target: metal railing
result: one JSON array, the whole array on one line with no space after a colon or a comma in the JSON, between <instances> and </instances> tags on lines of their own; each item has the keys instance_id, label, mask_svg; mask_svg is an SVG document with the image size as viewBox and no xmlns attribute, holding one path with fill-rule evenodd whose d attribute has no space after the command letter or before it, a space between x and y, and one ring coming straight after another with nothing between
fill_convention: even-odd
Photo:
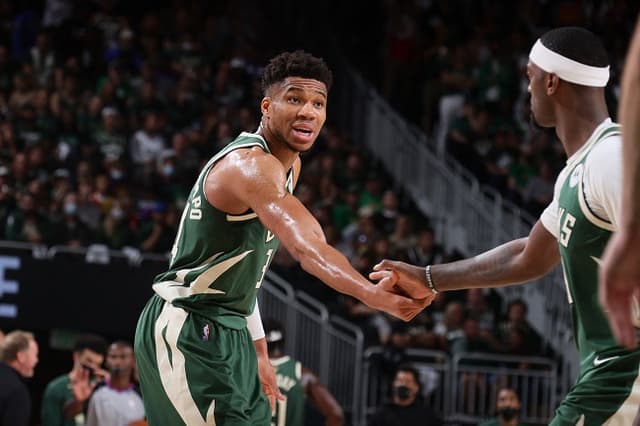
<instances>
[{"instance_id":1,"label":"metal railing","mask_svg":"<svg viewBox=\"0 0 640 426\"><path fill-rule=\"evenodd\" d=\"M528 423L547 424L552 417L556 406L556 364L553 360L537 357L520 357L481 353L462 353L453 357L451 379L452 396L448 416L449 420L468 422L479 422L495 415L496 399L500 388L507 387L514 389L519 396L521 403L520 421Z\"/></svg>"},{"instance_id":2,"label":"metal railing","mask_svg":"<svg viewBox=\"0 0 640 426\"><path fill-rule=\"evenodd\" d=\"M290 355L298 360L306 367L315 372L341 405L347 417L355 419L359 416L363 346L364 338L360 328L336 316L331 316L325 305L302 291L294 291L293 287L270 270L266 275L262 289L258 294L262 317L272 317L285 324L287 338L285 342L285 348Z\"/></svg>"},{"instance_id":3,"label":"metal railing","mask_svg":"<svg viewBox=\"0 0 640 426\"><path fill-rule=\"evenodd\" d=\"M402 358L402 363L408 363L419 371L422 385L422 397L427 405L443 416L447 423L468 424L475 424L495 415L496 400L499 389L503 387L513 388L518 394L521 401L520 421L533 424L548 424L556 407L555 391L557 383L556 374L557 365L553 360L537 357L526 357L481 353L463 353L452 357L445 352L432 350L410 349L405 352ZM388 400L396 365L383 348L373 347L366 350L364 357L360 416L355 425L365 426L379 408Z\"/></svg>"}]
</instances>

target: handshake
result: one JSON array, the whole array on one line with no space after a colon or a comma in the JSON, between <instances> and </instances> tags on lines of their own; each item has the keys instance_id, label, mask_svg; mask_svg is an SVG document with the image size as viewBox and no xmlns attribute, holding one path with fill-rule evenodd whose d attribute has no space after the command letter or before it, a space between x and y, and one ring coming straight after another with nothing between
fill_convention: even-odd
<instances>
[{"instance_id":1,"label":"handshake","mask_svg":"<svg viewBox=\"0 0 640 426\"><path fill-rule=\"evenodd\" d=\"M427 277L427 269L423 267L410 265L406 263L398 261L383 260L375 266L369 276L371 280L376 281L377 285L371 286L371 290L362 301L371 307L388 313L405 321L409 321L425 308L431 304L437 293Z\"/></svg>"}]
</instances>

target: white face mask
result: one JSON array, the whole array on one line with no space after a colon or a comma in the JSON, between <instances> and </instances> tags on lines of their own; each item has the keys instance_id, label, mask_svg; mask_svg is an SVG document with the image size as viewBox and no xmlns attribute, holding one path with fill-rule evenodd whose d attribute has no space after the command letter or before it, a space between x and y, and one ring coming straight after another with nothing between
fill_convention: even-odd
<instances>
[{"instance_id":1,"label":"white face mask","mask_svg":"<svg viewBox=\"0 0 640 426\"><path fill-rule=\"evenodd\" d=\"M173 176L173 175L175 171L174 166L171 164L165 164L162 169L162 172L164 176L169 177Z\"/></svg>"},{"instance_id":2,"label":"white face mask","mask_svg":"<svg viewBox=\"0 0 640 426\"><path fill-rule=\"evenodd\" d=\"M124 212L121 208L117 207L114 207L111 211L111 215L115 220L119 220L123 218L124 214Z\"/></svg>"},{"instance_id":3,"label":"white face mask","mask_svg":"<svg viewBox=\"0 0 640 426\"><path fill-rule=\"evenodd\" d=\"M77 204L75 203L66 203L64 206L64 213L71 216L76 214L77 212Z\"/></svg>"}]
</instances>

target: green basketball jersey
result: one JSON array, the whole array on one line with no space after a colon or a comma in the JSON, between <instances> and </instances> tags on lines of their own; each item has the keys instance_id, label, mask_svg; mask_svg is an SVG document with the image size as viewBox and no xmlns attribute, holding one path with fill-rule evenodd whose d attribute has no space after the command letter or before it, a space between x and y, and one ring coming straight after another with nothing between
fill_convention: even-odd
<instances>
[{"instance_id":1,"label":"green basketball jersey","mask_svg":"<svg viewBox=\"0 0 640 426\"><path fill-rule=\"evenodd\" d=\"M586 161L594 146L599 143L608 143L604 139L611 136L620 134L620 127L612 123L600 130L567 169L565 174L566 178L561 187L558 200L559 233L558 240L565 282L572 311L574 333L581 361L585 360L590 354L617 347L606 317L598 302L598 265L606 245L613 231L612 223L600 217L591 210L585 198L583 173Z\"/></svg>"},{"instance_id":2,"label":"green basketball jersey","mask_svg":"<svg viewBox=\"0 0 640 426\"><path fill-rule=\"evenodd\" d=\"M260 286L279 243L272 233L262 225L254 212L248 211L240 215L230 215L215 208L207 201L204 189L206 178L213 165L233 150L258 146L266 152L270 152L265 140L260 135L244 132L208 161L200 173L191 191L181 218L171 255L169 270L155 277L153 289L159 296L176 306L201 315L228 327L239 329L246 326L246 316L252 312L255 303L257 290ZM286 185L289 192L293 190L293 172L289 170Z\"/></svg>"},{"instance_id":3,"label":"green basketball jersey","mask_svg":"<svg viewBox=\"0 0 640 426\"><path fill-rule=\"evenodd\" d=\"M283 395L287 397L285 401L277 401L276 411L272 419L272 426L304 426L304 421L305 395L303 386L301 382L302 372L302 367L300 362L287 356L280 358L271 360L272 365L276 368L276 375L278 387Z\"/></svg>"}]
</instances>

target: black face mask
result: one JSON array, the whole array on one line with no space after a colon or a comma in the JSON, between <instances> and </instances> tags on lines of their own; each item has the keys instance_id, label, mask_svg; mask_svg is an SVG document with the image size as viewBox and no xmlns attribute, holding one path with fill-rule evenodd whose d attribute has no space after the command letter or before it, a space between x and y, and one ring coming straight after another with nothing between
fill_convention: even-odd
<instances>
[{"instance_id":1,"label":"black face mask","mask_svg":"<svg viewBox=\"0 0 640 426\"><path fill-rule=\"evenodd\" d=\"M393 392L394 394L399 400L404 401L408 400L411 396L411 391L408 387L404 386L397 386L393 388Z\"/></svg>"},{"instance_id":2,"label":"black face mask","mask_svg":"<svg viewBox=\"0 0 640 426\"><path fill-rule=\"evenodd\" d=\"M511 407L507 407L501 409L497 411L498 416L503 418L506 422L511 420L518 414L519 410L515 408Z\"/></svg>"}]
</instances>

